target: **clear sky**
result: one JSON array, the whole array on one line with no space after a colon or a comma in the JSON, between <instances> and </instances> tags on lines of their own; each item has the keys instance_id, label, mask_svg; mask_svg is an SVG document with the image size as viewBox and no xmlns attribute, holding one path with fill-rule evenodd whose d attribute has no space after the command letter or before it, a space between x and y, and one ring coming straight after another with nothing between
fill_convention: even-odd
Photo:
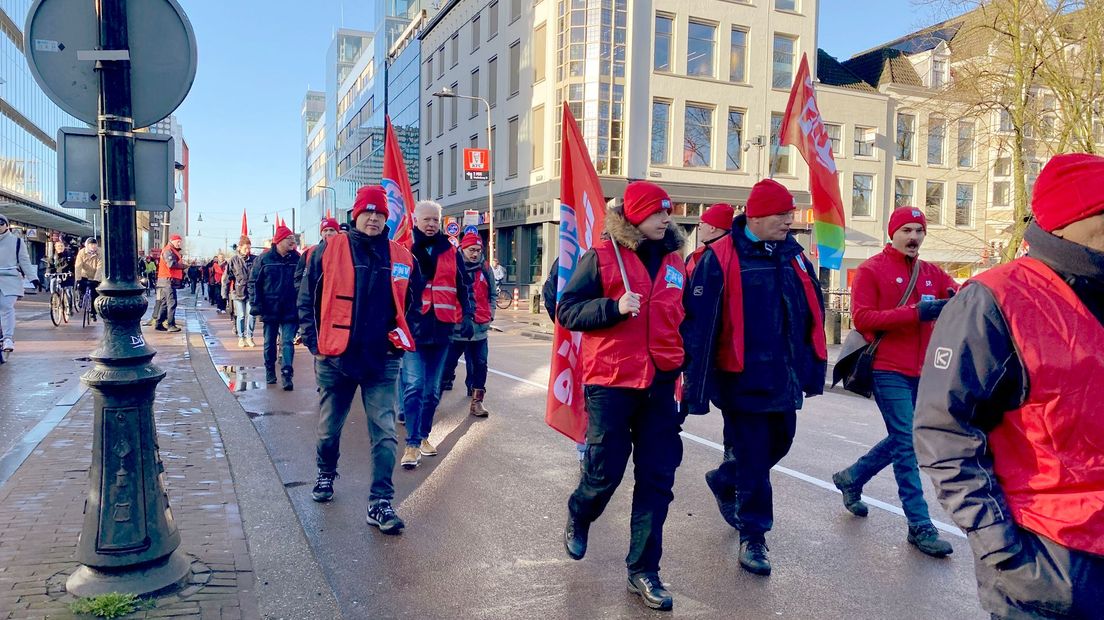
<instances>
[{"instance_id":1,"label":"clear sky","mask_svg":"<svg viewBox=\"0 0 1104 620\"><path fill-rule=\"evenodd\" d=\"M335 29L340 26L370 30L371 0L180 0L194 27L198 41L199 63L195 84L177 114L190 149L190 243L197 254L209 255L222 246L224 235L233 243L239 233L242 209L246 209L256 243L269 236L270 226L261 222L265 214L299 205L301 159L300 106L307 87L324 90L325 54ZM934 22L932 8L915 4L914 0L820 0L819 46L840 60Z\"/></svg>"}]
</instances>

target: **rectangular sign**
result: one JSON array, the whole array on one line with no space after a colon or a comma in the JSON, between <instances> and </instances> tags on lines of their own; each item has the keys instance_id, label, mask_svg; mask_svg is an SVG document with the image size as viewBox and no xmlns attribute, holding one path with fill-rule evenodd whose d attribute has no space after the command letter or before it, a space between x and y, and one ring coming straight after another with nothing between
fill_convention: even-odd
<instances>
[{"instance_id":1,"label":"rectangular sign","mask_svg":"<svg viewBox=\"0 0 1104 620\"><path fill-rule=\"evenodd\" d=\"M61 127L58 132L57 148L58 166L58 196L64 198L59 205L70 208L100 209L100 157L98 137L94 129ZM150 211L171 211L175 205L175 172L174 139L169 135L140 132L135 134L134 159L135 187L137 210Z\"/></svg>"},{"instance_id":2,"label":"rectangular sign","mask_svg":"<svg viewBox=\"0 0 1104 620\"><path fill-rule=\"evenodd\" d=\"M464 148L464 169L465 179L471 181L486 181L490 180L490 153L489 149L482 149Z\"/></svg>"}]
</instances>

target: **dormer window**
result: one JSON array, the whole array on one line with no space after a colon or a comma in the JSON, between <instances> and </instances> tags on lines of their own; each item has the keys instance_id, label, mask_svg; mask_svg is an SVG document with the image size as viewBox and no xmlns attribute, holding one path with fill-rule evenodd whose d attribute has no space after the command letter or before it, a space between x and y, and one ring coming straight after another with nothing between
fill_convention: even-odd
<instances>
[{"instance_id":1,"label":"dormer window","mask_svg":"<svg viewBox=\"0 0 1104 620\"><path fill-rule=\"evenodd\" d=\"M942 88L946 82L946 74L947 64L946 60L934 59L932 65L932 71L930 83L932 88Z\"/></svg>"}]
</instances>

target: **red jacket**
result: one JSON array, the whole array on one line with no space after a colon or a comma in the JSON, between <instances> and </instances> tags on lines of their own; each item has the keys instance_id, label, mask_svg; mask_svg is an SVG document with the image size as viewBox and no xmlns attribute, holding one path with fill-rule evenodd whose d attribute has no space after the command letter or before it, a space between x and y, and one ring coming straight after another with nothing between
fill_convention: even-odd
<instances>
[{"instance_id":1,"label":"red jacket","mask_svg":"<svg viewBox=\"0 0 1104 620\"><path fill-rule=\"evenodd\" d=\"M951 296L948 290L957 291L958 286L950 275L934 264L922 261L919 276L914 290L904 306L897 307L910 279L913 262L888 243L883 252L868 259L857 270L851 293L851 306L854 325L868 341L872 341L880 331L885 334L878 348L873 365L874 370L894 371L910 377L920 377L925 354L934 326L934 321L920 322L918 305L925 295L935 299L945 299Z\"/></svg>"}]
</instances>

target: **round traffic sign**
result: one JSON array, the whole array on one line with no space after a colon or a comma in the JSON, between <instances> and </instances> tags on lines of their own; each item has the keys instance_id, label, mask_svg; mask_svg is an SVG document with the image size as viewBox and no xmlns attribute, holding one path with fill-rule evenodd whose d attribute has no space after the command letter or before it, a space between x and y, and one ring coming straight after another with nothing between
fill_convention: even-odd
<instances>
[{"instance_id":1,"label":"round traffic sign","mask_svg":"<svg viewBox=\"0 0 1104 620\"><path fill-rule=\"evenodd\" d=\"M460 230L460 225L455 221L450 221L446 227L446 231L447 235L451 236L455 236L459 234Z\"/></svg>"},{"instance_id":2,"label":"round traffic sign","mask_svg":"<svg viewBox=\"0 0 1104 620\"><path fill-rule=\"evenodd\" d=\"M473 225L469 225L464 228L464 234L478 234L478 230L476 226Z\"/></svg>"},{"instance_id":3,"label":"round traffic sign","mask_svg":"<svg viewBox=\"0 0 1104 620\"><path fill-rule=\"evenodd\" d=\"M95 69L98 59L119 56L108 51L101 51L96 3L88 0L36 0L29 11L24 32L25 55L35 80L53 102L75 117L96 127L98 118L99 77ZM132 98L132 115L135 128L147 127L165 118L179 106L191 88L197 68L197 44L191 24L176 0L143 0L127 3L127 15Z\"/></svg>"}]
</instances>

